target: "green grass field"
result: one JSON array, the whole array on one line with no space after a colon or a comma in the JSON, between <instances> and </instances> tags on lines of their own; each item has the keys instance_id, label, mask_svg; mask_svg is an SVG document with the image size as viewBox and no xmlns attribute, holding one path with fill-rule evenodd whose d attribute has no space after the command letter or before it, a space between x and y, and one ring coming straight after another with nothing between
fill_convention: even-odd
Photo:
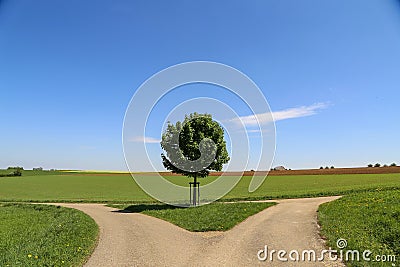
<instances>
[{"instance_id":1,"label":"green grass field","mask_svg":"<svg viewBox=\"0 0 400 267\"><path fill-rule=\"evenodd\" d=\"M129 175L102 175L75 173L68 173L26 172L20 177L0 177L0 201L27 201L96 202L130 203L153 202L155 201L143 192ZM252 193L248 193L248 187L251 177L243 177L233 190L226 195L222 200L248 199L248 200L319 196L345 194L353 192L368 191L377 189L400 188L400 174L355 174L351 175L317 175L295 176L269 176L260 188ZM185 177L175 176L169 176L169 180L177 184L186 185L191 180ZM203 183L211 182L216 177L209 177L199 181Z\"/></svg>"},{"instance_id":2,"label":"green grass field","mask_svg":"<svg viewBox=\"0 0 400 267\"><path fill-rule=\"evenodd\" d=\"M98 232L98 227L92 218L82 212L72 209L47 205L21 204L0 204L0 266L81 266L91 254L96 243Z\"/></svg>"},{"instance_id":3,"label":"green grass field","mask_svg":"<svg viewBox=\"0 0 400 267\"><path fill-rule=\"evenodd\" d=\"M324 232L333 248L337 238L347 238L350 248L362 248L369 244L369 249L385 253L399 254L399 208L400 174L353 174L349 175L269 176L259 189L252 193L247 192L251 177L243 177L233 190L220 200L249 200L344 195L345 197L335 202L327 204L321 207L319 216ZM225 231L254 214L272 205L271 203L237 203L233 204L215 203L201 207L184 209L157 203L139 188L130 175L98 173L24 171L22 177L0 177L0 202L102 202L112 203L131 212L140 212L169 221L191 231ZM0 266L63 266L79 266L90 253L98 232L96 224L84 214L75 210L42 205L2 204L0 208ZM168 176L167 179L176 184L187 186L190 179L178 176ZM212 182L216 177L209 177L199 181L204 184Z\"/></svg>"},{"instance_id":4,"label":"green grass field","mask_svg":"<svg viewBox=\"0 0 400 267\"><path fill-rule=\"evenodd\" d=\"M329 246L336 250L336 241L341 238L347 240L347 245L346 249L359 251L361 256L363 251L370 250L372 253L370 262L362 261L351 261L347 262L347 266L394 266L392 261L383 262L375 260L375 256L380 255L378 260L382 259L382 254L387 260L389 255L395 255L398 262L400 254L400 190L390 190L392 191L357 193L345 196L339 200L321 205L319 209L319 220L322 226L322 234L327 237Z\"/></svg>"},{"instance_id":5,"label":"green grass field","mask_svg":"<svg viewBox=\"0 0 400 267\"><path fill-rule=\"evenodd\" d=\"M136 212L145 214L165 220L185 229L193 232L216 231L226 231L230 229L247 218L263 210L276 204L263 202L255 203L245 203L212 203L211 204L194 208L183 208L162 204L140 204L127 206L125 205L110 205L122 209L126 212Z\"/></svg>"}]
</instances>

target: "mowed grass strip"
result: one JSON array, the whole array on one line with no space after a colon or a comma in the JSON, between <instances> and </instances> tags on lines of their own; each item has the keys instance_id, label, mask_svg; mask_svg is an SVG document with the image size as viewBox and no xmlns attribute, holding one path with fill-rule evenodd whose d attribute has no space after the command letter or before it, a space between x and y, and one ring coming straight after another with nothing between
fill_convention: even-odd
<instances>
[{"instance_id":1,"label":"mowed grass strip","mask_svg":"<svg viewBox=\"0 0 400 267\"><path fill-rule=\"evenodd\" d=\"M115 207L124 208L124 212L138 212L158 218L172 223L180 227L193 232L218 231L226 231L253 215L263 210L276 204L277 203L258 202L260 203L246 203L212 203L207 205L187 208L183 208L162 204L133 205L126 207L119 205L111 205Z\"/></svg>"},{"instance_id":2,"label":"mowed grass strip","mask_svg":"<svg viewBox=\"0 0 400 267\"><path fill-rule=\"evenodd\" d=\"M143 192L130 175L117 174L101 175L73 173L69 174L45 175L31 173L31 176L13 177L0 177L0 201L66 202L95 202L130 203L157 202ZM221 200L251 200L285 198L309 197L347 194L352 192L369 191L379 189L387 189L400 188L400 174L351 174L349 175L314 175L292 176L273 176L267 177L259 189L252 193L248 193L248 187L251 180L250 176L244 176L235 187ZM176 184L187 186L192 179L179 176L168 176L167 179ZM209 177L199 180L201 185L212 182L217 177ZM155 179L149 175L148 179Z\"/></svg>"},{"instance_id":3,"label":"mowed grass strip","mask_svg":"<svg viewBox=\"0 0 400 267\"><path fill-rule=\"evenodd\" d=\"M336 241L341 238L347 240L347 245L346 250L359 250L361 259L362 252L369 249L372 253L370 262L362 261L351 261L347 262L347 266L392 266L392 262L380 262L374 261L376 255L395 255L398 262L400 254L400 190L391 190L393 191L358 193L345 196L338 200L324 204L319 207L319 220L322 227L322 233L328 240L328 245L337 250Z\"/></svg>"},{"instance_id":4,"label":"mowed grass strip","mask_svg":"<svg viewBox=\"0 0 400 267\"><path fill-rule=\"evenodd\" d=\"M96 202L119 201L125 201L150 202L154 200L141 190L130 175L98 175L76 174L63 174L61 175L38 175L28 176L14 177L0 178L0 201L21 201L44 202Z\"/></svg>"},{"instance_id":5,"label":"mowed grass strip","mask_svg":"<svg viewBox=\"0 0 400 267\"><path fill-rule=\"evenodd\" d=\"M80 211L66 208L47 205L15 204L0 204L0 266L82 266L94 249L98 234L98 226L89 216Z\"/></svg>"}]
</instances>

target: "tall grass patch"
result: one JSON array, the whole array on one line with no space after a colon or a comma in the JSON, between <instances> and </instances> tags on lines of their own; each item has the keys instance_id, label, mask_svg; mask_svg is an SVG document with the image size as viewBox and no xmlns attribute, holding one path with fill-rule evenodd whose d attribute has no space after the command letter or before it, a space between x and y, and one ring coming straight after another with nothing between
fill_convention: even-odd
<instances>
[{"instance_id":1,"label":"tall grass patch","mask_svg":"<svg viewBox=\"0 0 400 267\"><path fill-rule=\"evenodd\" d=\"M13 204L0 204L0 266L81 266L91 254L95 246L98 234L98 227L92 218L80 211L63 207L47 205Z\"/></svg>"},{"instance_id":2,"label":"tall grass patch","mask_svg":"<svg viewBox=\"0 0 400 267\"><path fill-rule=\"evenodd\" d=\"M360 193L348 195L338 200L324 204L319 207L319 220L322 226L322 234L327 238L329 246L336 249L336 241L341 238L347 240L347 250L357 250L361 253L366 250L370 250L373 253L370 262L362 261L351 261L347 262L348 266L392 266L392 262L382 262L375 259L375 256L386 255L394 255L398 260L400 253L400 190L392 190L390 191L381 191Z\"/></svg>"}]
</instances>

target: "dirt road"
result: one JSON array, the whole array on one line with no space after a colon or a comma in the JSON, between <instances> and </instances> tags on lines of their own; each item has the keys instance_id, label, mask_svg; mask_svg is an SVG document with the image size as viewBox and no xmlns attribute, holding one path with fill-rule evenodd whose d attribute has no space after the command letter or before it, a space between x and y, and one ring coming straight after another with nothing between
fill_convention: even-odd
<instances>
[{"instance_id":1,"label":"dirt road","mask_svg":"<svg viewBox=\"0 0 400 267\"><path fill-rule=\"evenodd\" d=\"M88 214L96 221L100 228L100 237L98 245L86 266L344 266L340 263L328 261L322 262L294 262L290 260L283 262L279 261L276 252L273 256L273 260L260 261L257 254L267 246L269 255L272 250L284 250L288 253L292 250L297 250L301 254L303 250L315 250L318 258L320 252L325 248L323 242L318 235L318 226L316 220L318 206L323 203L337 199L337 197L322 197L318 198L278 200L279 204L263 211L249 218L229 231L225 232L192 233L162 220L138 213L122 213L101 204L60 204L63 206L78 209ZM260 258L264 257L264 253L259 254Z\"/></svg>"}]
</instances>

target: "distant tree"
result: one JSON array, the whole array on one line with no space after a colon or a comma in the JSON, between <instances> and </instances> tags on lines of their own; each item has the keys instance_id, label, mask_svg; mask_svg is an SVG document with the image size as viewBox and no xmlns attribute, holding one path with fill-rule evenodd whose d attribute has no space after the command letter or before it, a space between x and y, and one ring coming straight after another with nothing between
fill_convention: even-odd
<instances>
[{"instance_id":1,"label":"distant tree","mask_svg":"<svg viewBox=\"0 0 400 267\"><path fill-rule=\"evenodd\" d=\"M15 170L13 169L18 170L24 170L24 168L19 166L11 166L6 169L11 170Z\"/></svg>"},{"instance_id":2,"label":"distant tree","mask_svg":"<svg viewBox=\"0 0 400 267\"><path fill-rule=\"evenodd\" d=\"M320 169L324 169L325 168L321 166Z\"/></svg>"},{"instance_id":3,"label":"distant tree","mask_svg":"<svg viewBox=\"0 0 400 267\"><path fill-rule=\"evenodd\" d=\"M393 163L389 166L394 167L398 166L395 164L397 163Z\"/></svg>"},{"instance_id":4,"label":"distant tree","mask_svg":"<svg viewBox=\"0 0 400 267\"><path fill-rule=\"evenodd\" d=\"M196 194L197 178L203 178L208 176L211 170L217 171L221 171L224 163L225 165L230 159L228 155L224 138L224 131L217 121L213 121L211 114L201 114L193 113L188 116L186 115L184 121L173 124L169 123L165 131L162 136L161 145L166 154L162 153L161 156L164 167L174 173L180 174L188 177L193 178L194 191L193 192L193 205L196 206ZM190 163L198 160L202 160L193 166ZM213 159L209 157L216 155ZM183 164L187 167L182 168ZM200 165L201 169L197 170ZM190 165L186 166L187 162Z\"/></svg>"},{"instance_id":5,"label":"distant tree","mask_svg":"<svg viewBox=\"0 0 400 267\"><path fill-rule=\"evenodd\" d=\"M328 165L327 167L326 165L325 169L329 169Z\"/></svg>"},{"instance_id":6,"label":"distant tree","mask_svg":"<svg viewBox=\"0 0 400 267\"><path fill-rule=\"evenodd\" d=\"M368 167L371 167L369 168L373 167L373 164L368 164Z\"/></svg>"},{"instance_id":7,"label":"distant tree","mask_svg":"<svg viewBox=\"0 0 400 267\"><path fill-rule=\"evenodd\" d=\"M16 169L13 173L14 176L22 176L22 170L20 169Z\"/></svg>"},{"instance_id":8,"label":"distant tree","mask_svg":"<svg viewBox=\"0 0 400 267\"><path fill-rule=\"evenodd\" d=\"M388 165L386 164L384 164L383 167L388 167Z\"/></svg>"},{"instance_id":9,"label":"distant tree","mask_svg":"<svg viewBox=\"0 0 400 267\"><path fill-rule=\"evenodd\" d=\"M376 168L381 167L381 164L380 163L376 163L374 166L374 167L378 167Z\"/></svg>"},{"instance_id":10,"label":"distant tree","mask_svg":"<svg viewBox=\"0 0 400 267\"><path fill-rule=\"evenodd\" d=\"M333 169L336 167L332 166L329 168Z\"/></svg>"},{"instance_id":11,"label":"distant tree","mask_svg":"<svg viewBox=\"0 0 400 267\"><path fill-rule=\"evenodd\" d=\"M22 176L22 170L24 169L20 168L11 168L7 170L14 170L13 172L6 174L0 174L0 177L7 177Z\"/></svg>"}]
</instances>

